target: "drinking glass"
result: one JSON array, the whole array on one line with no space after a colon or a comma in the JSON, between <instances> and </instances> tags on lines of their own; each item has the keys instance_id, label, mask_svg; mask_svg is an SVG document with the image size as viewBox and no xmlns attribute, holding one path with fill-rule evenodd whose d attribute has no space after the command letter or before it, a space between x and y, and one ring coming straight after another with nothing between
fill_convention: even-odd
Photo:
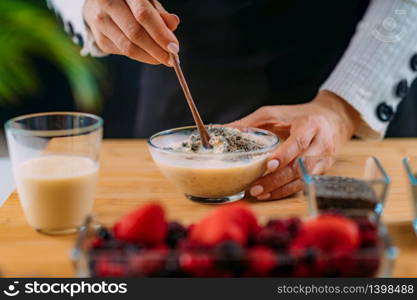
<instances>
[{"instance_id":1,"label":"drinking glass","mask_svg":"<svg viewBox=\"0 0 417 300\"><path fill-rule=\"evenodd\" d=\"M95 194L95 189L99 163L99 153L102 137L102 118L91 114L74 112L49 112L20 116L7 121L5 125L8 146L19 199L28 223L37 231L48 234L65 234L74 232L81 226L83 221L92 210Z\"/></svg>"}]
</instances>

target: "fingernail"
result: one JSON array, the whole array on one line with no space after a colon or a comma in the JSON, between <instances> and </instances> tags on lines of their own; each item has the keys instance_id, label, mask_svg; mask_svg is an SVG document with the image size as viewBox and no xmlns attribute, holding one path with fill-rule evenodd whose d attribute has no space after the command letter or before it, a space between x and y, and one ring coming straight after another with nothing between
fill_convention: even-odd
<instances>
[{"instance_id":1,"label":"fingernail","mask_svg":"<svg viewBox=\"0 0 417 300\"><path fill-rule=\"evenodd\" d=\"M257 197L258 200L266 200L270 198L272 196L270 195L272 194L268 193Z\"/></svg>"},{"instance_id":2,"label":"fingernail","mask_svg":"<svg viewBox=\"0 0 417 300\"><path fill-rule=\"evenodd\" d=\"M180 20L178 16L179 15L174 14L172 14L176 19L178 24L179 22L180 24Z\"/></svg>"},{"instance_id":3,"label":"fingernail","mask_svg":"<svg viewBox=\"0 0 417 300\"><path fill-rule=\"evenodd\" d=\"M271 160L267 163L267 167L270 172L272 172L276 170L279 166L279 161L277 160Z\"/></svg>"},{"instance_id":4,"label":"fingernail","mask_svg":"<svg viewBox=\"0 0 417 300\"><path fill-rule=\"evenodd\" d=\"M175 43L171 42L173 43L169 43L167 47L167 48L170 52L174 54L178 54L179 50L179 46Z\"/></svg>"},{"instance_id":5,"label":"fingernail","mask_svg":"<svg viewBox=\"0 0 417 300\"><path fill-rule=\"evenodd\" d=\"M261 194L264 190L264 188L260 185L257 185L253 186L250 190L250 194L255 197Z\"/></svg>"}]
</instances>

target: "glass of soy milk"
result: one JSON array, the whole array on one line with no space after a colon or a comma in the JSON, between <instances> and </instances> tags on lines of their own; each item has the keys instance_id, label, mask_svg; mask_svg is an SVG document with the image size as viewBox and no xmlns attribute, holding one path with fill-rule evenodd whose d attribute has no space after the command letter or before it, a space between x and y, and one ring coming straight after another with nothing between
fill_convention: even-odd
<instances>
[{"instance_id":1,"label":"glass of soy milk","mask_svg":"<svg viewBox=\"0 0 417 300\"><path fill-rule=\"evenodd\" d=\"M66 234L74 232L81 226L84 220L91 212L94 202L96 182L99 165L98 157L102 138L102 118L91 114L72 112L54 112L27 115L14 118L8 121L5 126L9 152L11 157L15 181L21 205L29 225L38 231L47 234Z\"/></svg>"}]
</instances>

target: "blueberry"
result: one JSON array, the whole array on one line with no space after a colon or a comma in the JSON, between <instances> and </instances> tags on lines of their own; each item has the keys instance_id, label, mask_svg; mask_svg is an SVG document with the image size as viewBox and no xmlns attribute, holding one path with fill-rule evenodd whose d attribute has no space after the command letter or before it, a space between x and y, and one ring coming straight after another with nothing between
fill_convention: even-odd
<instances>
[{"instance_id":1,"label":"blueberry","mask_svg":"<svg viewBox=\"0 0 417 300\"><path fill-rule=\"evenodd\" d=\"M313 266L316 261L318 253L317 253L316 249L312 248L307 248L305 251L303 259L305 264L309 266Z\"/></svg>"},{"instance_id":2,"label":"blueberry","mask_svg":"<svg viewBox=\"0 0 417 300\"><path fill-rule=\"evenodd\" d=\"M225 241L220 244L214 249L214 253L216 264L219 269L227 271L231 271L235 276L240 276L244 270L246 266L246 253L244 249L237 243L233 241Z\"/></svg>"},{"instance_id":3,"label":"blueberry","mask_svg":"<svg viewBox=\"0 0 417 300\"><path fill-rule=\"evenodd\" d=\"M107 240L111 240L113 238L110 232L104 227L99 227L97 231L97 236L102 239L106 241Z\"/></svg>"},{"instance_id":4,"label":"blueberry","mask_svg":"<svg viewBox=\"0 0 417 300\"><path fill-rule=\"evenodd\" d=\"M168 231L167 235L166 240L167 245L171 248L176 248L179 242L187 237L188 232L186 228L179 223L177 222L170 222L168 225Z\"/></svg>"}]
</instances>

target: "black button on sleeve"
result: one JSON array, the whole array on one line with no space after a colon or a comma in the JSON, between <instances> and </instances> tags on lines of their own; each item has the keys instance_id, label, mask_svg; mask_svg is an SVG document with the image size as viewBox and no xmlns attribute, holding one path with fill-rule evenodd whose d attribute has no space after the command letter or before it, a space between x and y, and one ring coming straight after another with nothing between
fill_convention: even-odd
<instances>
[{"instance_id":1,"label":"black button on sleeve","mask_svg":"<svg viewBox=\"0 0 417 300\"><path fill-rule=\"evenodd\" d=\"M397 85L395 89L395 95L400 98L403 98L407 96L409 89L407 80L403 79L405 80L401 80Z\"/></svg>"},{"instance_id":2,"label":"black button on sleeve","mask_svg":"<svg viewBox=\"0 0 417 300\"><path fill-rule=\"evenodd\" d=\"M71 22L67 22L67 26L66 30L67 32L70 36L74 36L74 31L73 26Z\"/></svg>"},{"instance_id":3,"label":"black button on sleeve","mask_svg":"<svg viewBox=\"0 0 417 300\"><path fill-rule=\"evenodd\" d=\"M413 71L417 72L417 53L413 55L410 61L410 67Z\"/></svg>"},{"instance_id":4,"label":"black button on sleeve","mask_svg":"<svg viewBox=\"0 0 417 300\"><path fill-rule=\"evenodd\" d=\"M82 48L84 45L84 40L81 34L80 33L76 33L74 37L75 38L75 42Z\"/></svg>"},{"instance_id":5,"label":"black button on sleeve","mask_svg":"<svg viewBox=\"0 0 417 300\"><path fill-rule=\"evenodd\" d=\"M376 114L379 120L380 120L383 122L387 122L391 120L393 118L394 114L394 110L391 106L384 102L383 102L379 104L376 109Z\"/></svg>"}]
</instances>

